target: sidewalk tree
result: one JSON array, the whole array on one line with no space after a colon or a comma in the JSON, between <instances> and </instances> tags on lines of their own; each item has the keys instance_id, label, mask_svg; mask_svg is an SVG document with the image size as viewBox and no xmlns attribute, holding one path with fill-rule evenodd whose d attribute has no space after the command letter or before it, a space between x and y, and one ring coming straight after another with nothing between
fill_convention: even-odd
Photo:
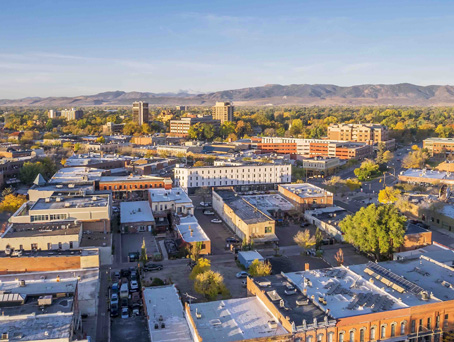
<instances>
[{"instance_id":1,"label":"sidewalk tree","mask_svg":"<svg viewBox=\"0 0 454 342\"><path fill-rule=\"evenodd\" d=\"M344 237L347 242L352 244L360 250L367 253L373 253L376 259L379 260L385 257L389 257L392 252L403 244L404 240L406 217L400 214L398 210L392 205L378 205L372 204L365 208L361 208L355 215L349 215L340 222L339 226L344 234Z\"/></svg>"},{"instance_id":2,"label":"sidewalk tree","mask_svg":"<svg viewBox=\"0 0 454 342\"><path fill-rule=\"evenodd\" d=\"M272 267L269 261L261 261L257 259L255 259L251 264L249 267L248 273L253 277L260 277L270 275L272 270Z\"/></svg>"},{"instance_id":3,"label":"sidewalk tree","mask_svg":"<svg viewBox=\"0 0 454 342\"><path fill-rule=\"evenodd\" d=\"M399 189L395 189L392 187L386 187L380 191L378 195L378 201L383 204L389 204L394 203L398 200L401 193Z\"/></svg>"},{"instance_id":4,"label":"sidewalk tree","mask_svg":"<svg viewBox=\"0 0 454 342\"><path fill-rule=\"evenodd\" d=\"M315 236L311 236L310 231L307 229L303 231L298 231L298 232L294 237L293 239L296 244L305 250L315 245L316 241Z\"/></svg>"},{"instance_id":5,"label":"sidewalk tree","mask_svg":"<svg viewBox=\"0 0 454 342\"><path fill-rule=\"evenodd\" d=\"M377 164L385 164L392 160L394 158L394 154L390 151L385 149L385 144L383 143L379 143L378 146L378 148L376 160Z\"/></svg>"}]
</instances>

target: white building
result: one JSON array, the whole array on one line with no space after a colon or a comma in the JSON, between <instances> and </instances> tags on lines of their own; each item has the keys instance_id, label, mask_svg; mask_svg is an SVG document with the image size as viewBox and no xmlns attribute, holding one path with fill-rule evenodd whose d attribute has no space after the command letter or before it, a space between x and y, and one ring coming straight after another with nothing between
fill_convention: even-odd
<instances>
[{"instance_id":1,"label":"white building","mask_svg":"<svg viewBox=\"0 0 454 342\"><path fill-rule=\"evenodd\" d=\"M263 184L269 184L286 183L291 182L291 165L287 164L245 164L241 165L237 165L193 167L186 167L182 165L177 165L174 170L175 184L185 189L201 187L233 186L240 185Z\"/></svg>"},{"instance_id":2,"label":"white building","mask_svg":"<svg viewBox=\"0 0 454 342\"><path fill-rule=\"evenodd\" d=\"M165 189L159 188L148 189L148 198L151 208L153 212L157 213L170 210L178 214L193 215L194 213L194 206L191 199L189 197L181 188L175 187L169 190Z\"/></svg>"}]
</instances>

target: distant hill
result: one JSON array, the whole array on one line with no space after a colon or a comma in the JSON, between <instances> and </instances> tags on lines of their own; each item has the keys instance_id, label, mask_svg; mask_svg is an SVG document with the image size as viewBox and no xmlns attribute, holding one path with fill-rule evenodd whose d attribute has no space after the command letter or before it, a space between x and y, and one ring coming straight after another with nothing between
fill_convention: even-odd
<instances>
[{"instance_id":1,"label":"distant hill","mask_svg":"<svg viewBox=\"0 0 454 342\"><path fill-rule=\"evenodd\" d=\"M213 105L215 101L233 101L236 106L245 105L385 105L408 106L431 106L454 105L454 86L440 85L421 86L405 83L392 85L370 84L345 87L333 85L316 84L286 85L273 84L264 86L222 91L204 94L190 94L186 92L174 93L128 92L120 91L113 91L105 92L94 95L70 97L30 97L14 100L0 100L0 106L66 107L95 106L111 106L130 105L134 101L139 100L146 101L153 105Z\"/></svg>"}]
</instances>

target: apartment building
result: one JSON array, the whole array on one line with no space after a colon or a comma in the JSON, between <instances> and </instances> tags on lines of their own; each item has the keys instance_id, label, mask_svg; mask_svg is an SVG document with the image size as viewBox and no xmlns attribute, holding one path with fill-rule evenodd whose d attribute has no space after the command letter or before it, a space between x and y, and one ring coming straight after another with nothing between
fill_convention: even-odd
<instances>
[{"instance_id":1,"label":"apartment building","mask_svg":"<svg viewBox=\"0 0 454 342\"><path fill-rule=\"evenodd\" d=\"M423 141L423 148L427 149L429 153L431 156L442 153L449 154L453 152L454 152L454 138L428 138L424 140Z\"/></svg>"},{"instance_id":2,"label":"apartment building","mask_svg":"<svg viewBox=\"0 0 454 342\"><path fill-rule=\"evenodd\" d=\"M302 161L303 165L303 169L305 169L308 177L315 176L319 175L324 177L329 175L334 174L337 169L341 164L340 159L336 157L320 157L306 158L296 158L301 161Z\"/></svg>"},{"instance_id":3,"label":"apartment building","mask_svg":"<svg viewBox=\"0 0 454 342\"><path fill-rule=\"evenodd\" d=\"M66 118L68 121L73 120L78 120L82 118L84 113L81 109L78 109L73 108L69 109L65 109L60 112L60 116Z\"/></svg>"},{"instance_id":4,"label":"apartment building","mask_svg":"<svg viewBox=\"0 0 454 342\"><path fill-rule=\"evenodd\" d=\"M179 120L170 120L170 135L177 137L187 137L189 129L196 124L206 124L215 126L219 127L221 123L220 119L215 119L210 115L206 116L200 116L184 117Z\"/></svg>"},{"instance_id":5,"label":"apartment building","mask_svg":"<svg viewBox=\"0 0 454 342\"><path fill-rule=\"evenodd\" d=\"M308 183L304 183L300 184L282 184L278 186L278 190L280 194L281 194L296 206L299 208L303 209L319 207L325 207L333 205L333 193Z\"/></svg>"},{"instance_id":6,"label":"apartment building","mask_svg":"<svg viewBox=\"0 0 454 342\"><path fill-rule=\"evenodd\" d=\"M364 142L372 145L381 142L385 142L389 141L389 132L386 126L375 124L332 124L328 126L327 137L331 140L349 141L358 142Z\"/></svg>"},{"instance_id":7,"label":"apartment building","mask_svg":"<svg viewBox=\"0 0 454 342\"><path fill-rule=\"evenodd\" d=\"M253 205L246 199L239 195L231 188L222 188L213 191L212 198L212 204L213 208L216 212L233 231L244 241L252 241L257 244L269 243L278 241L275 231L275 220L257 207Z\"/></svg>"},{"instance_id":8,"label":"apartment building","mask_svg":"<svg viewBox=\"0 0 454 342\"><path fill-rule=\"evenodd\" d=\"M238 186L258 184L271 184L286 183L291 181L291 165L287 164L260 164L258 163L244 164L239 163L235 165L226 164L223 166L217 166L214 168L210 166L196 167L188 167L181 164L177 164L174 170L175 185L179 186L188 191L192 190L199 187Z\"/></svg>"},{"instance_id":9,"label":"apartment building","mask_svg":"<svg viewBox=\"0 0 454 342\"><path fill-rule=\"evenodd\" d=\"M215 106L212 108L213 112L213 119L218 120L223 124L225 122L234 120L234 106L229 102L216 102Z\"/></svg>"},{"instance_id":10,"label":"apartment building","mask_svg":"<svg viewBox=\"0 0 454 342\"><path fill-rule=\"evenodd\" d=\"M257 145L258 149L264 148L264 151L285 154L295 154L310 157L335 157L346 160L349 159L363 159L372 155L373 150L372 146L362 142L352 142L317 139L284 138L276 137L263 137Z\"/></svg>"},{"instance_id":11,"label":"apartment building","mask_svg":"<svg viewBox=\"0 0 454 342\"><path fill-rule=\"evenodd\" d=\"M137 101L133 103L132 107L133 121L140 125L145 124L143 123L148 123L149 119L149 110L148 103L141 101Z\"/></svg>"}]
</instances>

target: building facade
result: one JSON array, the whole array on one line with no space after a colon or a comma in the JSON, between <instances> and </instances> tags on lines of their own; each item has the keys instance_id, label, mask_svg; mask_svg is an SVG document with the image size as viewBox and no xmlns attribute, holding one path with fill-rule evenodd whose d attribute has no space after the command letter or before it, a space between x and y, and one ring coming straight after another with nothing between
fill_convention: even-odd
<instances>
[{"instance_id":1,"label":"building facade","mask_svg":"<svg viewBox=\"0 0 454 342\"><path fill-rule=\"evenodd\" d=\"M213 110L213 119L215 120L219 120L222 124L225 122L234 120L234 106L229 102L216 102L216 103L212 110Z\"/></svg>"},{"instance_id":2,"label":"building facade","mask_svg":"<svg viewBox=\"0 0 454 342\"><path fill-rule=\"evenodd\" d=\"M333 206L333 193L308 183L303 183L301 184L282 184L278 186L278 191L286 198L299 208L304 209L311 208Z\"/></svg>"},{"instance_id":3,"label":"building facade","mask_svg":"<svg viewBox=\"0 0 454 342\"><path fill-rule=\"evenodd\" d=\"M73 120L78 120L82 118L84 113L83 111L79 109L72 108L70 109L65 109L60 112L60 116L66 118L68 121Z\"/></svg>"},{"instance_id":4,"label":"building facade","mask_svg":"<svg viewBox=\"0 0 454 342\"><path fill-rule=\"evenodd\" d=\"M213 116L209 115L210 116L184 117L179 120L170 120L170 135L177 137L187 137L188 135L189 129L198 123L202 124L204 123L210 125L216 126L220 126L221 121L213 119Z\"/></svg>"},{"instance_id":5,"label":"building facade","mask_svg":"<svg viewBox=\"0 0 454 342\"><path fill-rule=\"evenodd\" d=\"M432 156L438 154L443 154L441 153L448 154L454 152L454 139L452 138L428 138L424 140L423 141L423 148L427 149L430 155Z\"/></svg>"},{"instance_id":6,"label":"building facade","mask_svg":"<svg viewBox=\"0 0 454 342\"><path fill-rule=\"evenodd\" d=\"M143 123L148 123L149 119L149 112L148 103L141 101L137 101L133 103L132 114L133 112L133 121L140 125L145 124Z\"/></svg>"}]
</instances>

